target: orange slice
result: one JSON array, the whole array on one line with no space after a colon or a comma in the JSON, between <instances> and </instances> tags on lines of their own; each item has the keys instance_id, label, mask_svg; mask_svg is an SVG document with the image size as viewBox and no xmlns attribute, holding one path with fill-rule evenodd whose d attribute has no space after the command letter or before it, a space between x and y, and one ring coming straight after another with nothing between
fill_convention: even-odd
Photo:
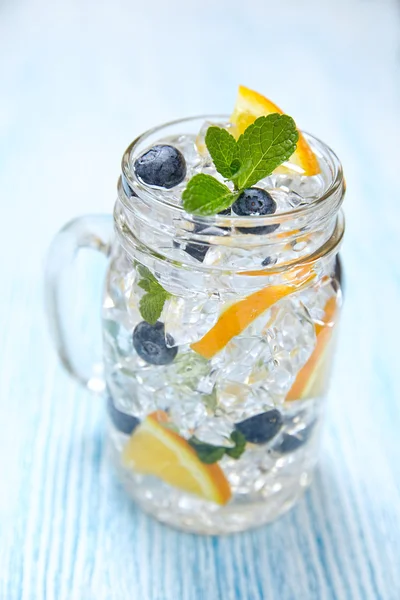
<instances>
[{"instance_id":1,"label":"orange slice","mask_svg":"<svg viewBox=\"0 0 400 600\"><path fill-rule=\"evenodd\" d=\"M163 411L156 411L148 416L133 433L123 450L123 461L125 465L140 473L156 476L171 485L209 501L222 505L226 504L231 496L230 486L221 468L216 464L206 464L200 461L195 451L186 440L165 426L168 421L168 415Z\"/></svg>"},{"instance_id":2,"label":"orange slice","mask_svg":"<svg viewBox=\"0 0 400 600\"><path fill-rule=\"evenodd\" d=\"M323 393L329 372L329 367L331 360L331 341L334 328L332 325L336 316L337 308L336 298L332 297L327 302L325 308L325 324L316 324L315 328L317 339L316 345L310 357L304 366L300 369L292 386L286 398L287 401L317 397Z\"/></svg>"},{"instance_id":3,"label":"orange slice","mask_svg":"<svg viewBox=\"0 0 400 600\"><path fill-rule=\"evenodd\" d=\"M307 278L303 281L301 285L287 284L266 287L250 295L227 308L221 315L214 327L205 334L199 341L192 344L191 348L205 358L210 359L224 348L231 339L238 335L243 331L259 316L277 302L286 296L290 294L298 291L307 285L316 275L310 273ZM290 273L286 275L289 277Z\"/></svg>"},{"instance_id":4,"label":"orange slice","mask_svg":"<svg viewBox=\"0 0 400 600\"><path fill-rule=\"evenodd\" d=\"M283 112L278 106L268 99L260 94L244 86L239 86L238 94L235 107L230 121L236 126L236 132L239 135L260 116L265 116L275 113L283 114ZM299 167L304 174L310 176L318 174L320 170L319 164L316 156L311 149L300 131L296 151L291 157L288 162Z\"/></svg>"}]
</instances>

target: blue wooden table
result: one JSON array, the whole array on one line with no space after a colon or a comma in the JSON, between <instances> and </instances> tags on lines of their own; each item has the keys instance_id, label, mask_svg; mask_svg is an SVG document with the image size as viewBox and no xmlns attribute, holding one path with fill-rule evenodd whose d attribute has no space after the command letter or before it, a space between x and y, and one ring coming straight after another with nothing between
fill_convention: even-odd
<instances>
[{"instance_id":1,"label":"blue wooden table","mask_svg":"<svg viewBox=\"0 0 400 600\"><path fill-rule=\"evenodd\" d=\"M148 3L79 1L5 0L0 4L0 245L0 600L400 600L400 409L399 394L400 221L398 177L400 153L399 79L400 17L395 0L357 0L268 2L260 0L191 3L181 0ZM320 465L314 485L295 509L273 525L239 535L215 539L176 533L141 514L124 494L108 465L104 444L105 413L103 403L80 389L61 371L48 339L42 306L42 262L51 236L65 221L80 213L112 211L121 153L135 135L151 125L188 114L230 111L239 81L264 93L280 103L300 124L331 144L343 161L348 184L346 204L347 231L343 254L347 278L346 301Z\"/></svg>"}]
</instances>

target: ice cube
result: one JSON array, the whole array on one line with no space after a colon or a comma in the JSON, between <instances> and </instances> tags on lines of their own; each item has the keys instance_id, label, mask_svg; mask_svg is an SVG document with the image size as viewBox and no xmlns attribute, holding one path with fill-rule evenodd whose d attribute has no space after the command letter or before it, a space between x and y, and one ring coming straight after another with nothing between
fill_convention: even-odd
<instances>
[{"instance_id":1,"label":"ice cube","mask_svg":"<svg viewBox=\"0 0 400 600\"><path fill-rule=\"evenodd\" d=\"M202 395L189 390L187 394L181 388L179 394L175 394L170 404L169 413L173 423L177 426L181 435L187 438L192 436L195 429L200 427L207 417L207 409L203 401Z\"/></svg>"},{"instance_id":2,"label":"ice cube","mask_svg":"<svg viewBox=\"0 0 400 600\"><path fill-rule=\"evenodd\" d=\"M310 318L316 323L323 324L326 320L325 310L327 302L336 295L336 285L334 280L330 276L323 279L315 286L307 288L299 293L295 301L306 309Z\"/></svg>"},{"instance_id":3,"label":"ice cube","mask_svg":"<svg viewBox=\"0 0 400 600\"><path fill-rule=\"evenodd\" d=\"M214 356L211 362L212 368L217 371L217 381L226 380L245 384L247 383L261 352L269 349L268 345L263 344L257 337L242 337L238 336L230 341L221 352Z\"/></svg>"},{"instance_id":4,"label":"ice cube","mask_svg":"<svg viewBox=\"0 0 400 600\"><path fill-rule=\"evenodd\" d=\"M265 247L257 248L251 247L247 249L245 248L235 248L224 245L222 246L212 246L208 251L204 261L204 264L208 266L220 266L228 268L247 269L257 268L262 269L262 264L266 257L266 252Z\"/></svg>"},{"instance_id":5,"label":"ice cube","mask_svg":"<svg viewBox=\"0 0 400 600\"><path fill-rule=\"evenodd\" d=\"M252 446L254 447L247 447L245 453L237 460L233 459L228 456L224 456L221 462L221 465L229 480L232 490L236 494L247 494L257 492L263 488L266 482L271 475L270 470L273 469L275 461L271 458L267 461L268 454L263 447Z\"/></svg>"},{"instance_id":6,"label":"ice cube","mask_svg":"<svg viewBox=\"0 0 400 600\"><path fill-rule=\"evenodd\" d=\"M276 172L271 175L260 182L256 185L264 187L272 194L274 189L285 189L303 199L303 203L307 204L322 196L325 191L327 183L327 174L322 170L320 174L312 176L307 176L294 169L289 169L284 173Z\"/></svg>"},{"instance_id":7,"label":"ice cube","mask_svg":"<svg viewBox=\"0 0 400 600\"><path fill-rule=\"evenodd\" d=\"M196 143L196 139L194 135L188 134L184 134L174 139L174 145L181 151L185 158L187 169L195 171L204 164L203 156L200 153Z\"/></svg>"},{"instance_id":8,"label":"ice cube","mask_svg":"<svg viewBox=\"0 0 400 600\"><path fill-rule=\"evenodd\" d=\"M274 174L264 179L257 183L257 187L265 190L272 196L275 201L277 206L276 210L276 214L289 211L302 205L307 203L307 200L299 193L290 187L290 185L285 185L285 180L281 181L279 179L279 175Z\"/></svg>"},{"instance_id":9,"label":"ice cube","mask_svg":"<svg viewBox=\"0 0 400 600\"><path fill-rule=\"evenodd\" d=\"M218 318L221 308L221 300L216 296L212 296L197 294L192 297L184 298L175 296L170 299L164 315L165 329L166 333L173 337L173 343L169 342L171 346L177 346L192 343L201 339L215 324ZM169 344L167 336L167 346Z\"/></svg>"},{"instance_id":10,"label":"ice cube","mask_svg":"<svg viewBox=\"0 0 400 600\"><path fill-rule=\"evenodd\" d=\"M218 371L216 369L212 369L203 377L198 381L198 385L197 390L204 394L210 394L213 392L218 375Z\"/></svg>"},{"instance_id":11,"label":"ice cube","mask_svg":"<svg viewBox=\"0 0 400 600\"><path fill-rule=\"evenodd\" d=\"M234 423L226 417L221 415L222 416L209 417L198 427L194 430L194 434L197 439L206 443L218 446L233 447L233 443L230 437L234 429Z\"/></svg>"},{"instance_id":12,"label":"ice cube","mask_svg":"<svg viewBox=\"0 0 400 600\"><path fill-rule=\"evenodd\" d=\"M211 158L208 152L205 140L208 128L214 126L225 129L234 136L237 133L235 124L229 123L213 122L206 120L201 127L199 132L196 138L196 145L199 153L207 160L211 162Z\"/></svg>"},{"instance_id":13,"label":"ice cube","mask_svg":"<svg viewBox=\"0 0 400 600\"><path fill-rule=\"evenodd\" d=\"M207 360L200 355L190 350L187 352L183 352L180 350L173 362L165 368L165 376L167 385L175 387L185 386L193 391L199 390L200 381L209 374L209 364Z\"/></svg>"},{"instance_id":14,"label":"ice cube","mask_svg":"<svg viewBox=\"0 0 400 600\"><path fill-rule=\"evenodd\" d=\"M252 370L249 381L255 385L263 388L273 397L275 402L283 402L292 384L297 373L309 358L315 346L316 340L315 328L305 308L291 299L285 299L271 314L270 322L264 332L264 341L269 349L261 352Z\"/></svg>"},{"instance_id":15,"label":"ice cube","mask_svg":"<svg viewBox=\"0 0 400 600\"><path fill-rule=\"evenodd\" d=\"M218 406L233 422L239 422L253 416L270 409L274 407L274 400L266 390L257 388L256 386L241 384L229 381L225 381L218 384L217 397Z\"/></svg>"},{"instance_id":16,"label":"ice cube","mask_svg":"<svg viewBox=\"0 0 400 600\"><path fill-rule=\"evenodd\" d=\"M113 399L117 409L134 416L140 419L144 419L148 414L158 409L165 409L164 405L160 406L157 401L161 399L159 386L154 385L155 382L150 383L147 379L148 372L139 372L124 365L116 363L107 373L107 386Z\"/></svg>"}]
</instances>

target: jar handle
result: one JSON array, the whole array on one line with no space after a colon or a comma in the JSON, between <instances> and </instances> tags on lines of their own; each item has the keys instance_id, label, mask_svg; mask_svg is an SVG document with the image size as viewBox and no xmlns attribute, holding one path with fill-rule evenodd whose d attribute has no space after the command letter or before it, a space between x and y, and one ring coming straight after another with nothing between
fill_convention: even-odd
<instances>
[{"instance_id":1,"label":"jar handle","mask_svg":"<svg viewBox=\"0 0 400 600\"><path fill-rule=\"evenodd\" d=\"M111 215L88 215L76 219L65 225L55 237L48 251L45 274L46 307L52 337L61 361L67 372L92 392L101 393L105 388L101 357L94 358L95 350L101 350L101 343L97 344L95 349L89 350L88 338L85 334L85 325L89 319L78 326L76 314L84 299L86 305L90 301L91 291L86 272L79 286L79 264L83 261L76 261L82 249L96 250L107 257L109 255L113 233L113 220ZM99 297L93 302L100 308ZM101 281L104 276L102 271Z\"/></svg>"}]
</instances>

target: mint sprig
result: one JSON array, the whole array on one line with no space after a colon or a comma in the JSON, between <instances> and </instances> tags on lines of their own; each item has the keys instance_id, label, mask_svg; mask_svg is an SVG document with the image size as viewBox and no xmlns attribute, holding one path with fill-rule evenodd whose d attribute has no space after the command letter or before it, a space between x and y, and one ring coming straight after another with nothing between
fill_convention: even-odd
<instances>
[{"instance_id":1,"label":"mint sprig","mask_svg":"<svg viewBox=\"0 0 400 600\"><path fill-rule=\"evenodd\" d=\"M240 457L245 450L246 440L243 434L240 431L236 430L230 435L231 439L234 443L234 447L217 446L206 443L199 440L195 437L192 437L189 441L189 443L196 452L201 461L206 464L212 464L220 460L225 454L235 459L241 458Z\"/></svg>"},{"instance_id":2,"label":"mint sprig","mask_svg":"<svg viewBox=\"0 0 400 600\"><path fill-rule=\"evenodd\" d=\"M148 268L142 265L138 265L137 269L141 278L138 282L138 284L146 293L141 299L139 305L140 314L144 320L153 325L156 323L161 315L165 302L172 295L164 289Z\"/></svg>"},{"instance_id":3,"label":"mint sprig","mask_svg":"<svg viewBox=\"0 0 400 600\"><path fill-rule=\"evenodd\" d=\"M190 213L203 216L208 216L216 214L230 207L235 201L243 190L254 185L259 181L272 173L280 164L289 159L296 149L296 145L299 137L294 120L288 116L276 113L266 116L260 117L244 131L237 141L227 130L213 126L208 129L205 139L206 144L217 171L227 180L232 182L235 188L232 192L228 187L210 175L202 174L195 175L189 182L182 195L184 209Z\"/></svg>"}]
</instances>

